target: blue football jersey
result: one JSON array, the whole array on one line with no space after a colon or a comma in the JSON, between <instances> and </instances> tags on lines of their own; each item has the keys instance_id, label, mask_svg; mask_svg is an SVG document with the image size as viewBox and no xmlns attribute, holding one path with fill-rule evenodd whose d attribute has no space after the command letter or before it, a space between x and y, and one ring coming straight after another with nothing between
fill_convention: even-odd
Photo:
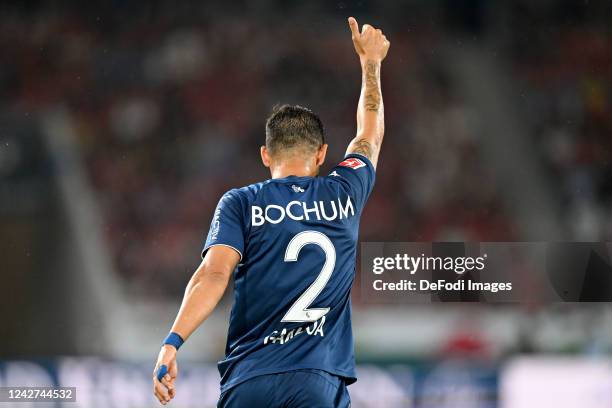
<instances>
[{"instance_id":1,"label":"blue football jersey","mask_svg":"<svg viewBox=\"0 0 612 408\"><path fill-rule=\"evenodd\" d=\"M303 369L319 369L343 377L349 384L356 380L352 331L350 293L355 274L359 219L375 180L375 168L365 156L351 153L325 177L288 177L271 180L228 191L221 199L215 211L202 255L212 246L221 245L232 247L242 256L234 275L234 300L230 319L225 358L218 363L222 392L254 376Z\"/></svg>"}]
</instances>

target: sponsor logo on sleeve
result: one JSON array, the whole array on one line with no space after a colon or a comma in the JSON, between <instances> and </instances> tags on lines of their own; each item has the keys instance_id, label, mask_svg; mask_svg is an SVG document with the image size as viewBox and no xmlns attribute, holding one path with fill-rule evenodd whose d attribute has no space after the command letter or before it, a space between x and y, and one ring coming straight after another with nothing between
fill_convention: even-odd
<instances>
[{"instance_id":1,"label":"sponsor logo on sleeve","mask_svg":"<svg viewBox=\"0 0 612 408\"><path fill-rule=\"evenodd\" d=\"M340 166L348 167L354 170L361 168L366 166L366 163L361 160L357 158L351 157L339 163L339 167Z\"/></svg>"}]
</instances>

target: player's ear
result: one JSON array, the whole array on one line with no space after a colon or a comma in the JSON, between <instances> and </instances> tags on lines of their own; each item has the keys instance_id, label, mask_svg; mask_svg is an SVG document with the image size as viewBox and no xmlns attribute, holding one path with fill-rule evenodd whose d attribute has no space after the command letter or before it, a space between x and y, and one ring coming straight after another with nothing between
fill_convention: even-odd
<instances>
[{"instance_id":1,"label":"player's ear","mask_svg":"<svg viewBox=\"0 0 612 408\"><path fill-rule=\"evenodd\" d=\"M317 152L316 157L316 166L320 166L324 163L328 147L328 144L323 144L319 149Z\"/></svg>"},{"instance_id":2,"label":"player's ear","mask_svg":"<svg viewBox=\"0 0 612 408\"><path fill-rule=\"evenodd\" d=\"M264 165L264 166L269 168L271 164L271 159L268 151L266 147L267 146L261 146L260 149L260 151L262 162Z\"/></svg>"}]
</instances>

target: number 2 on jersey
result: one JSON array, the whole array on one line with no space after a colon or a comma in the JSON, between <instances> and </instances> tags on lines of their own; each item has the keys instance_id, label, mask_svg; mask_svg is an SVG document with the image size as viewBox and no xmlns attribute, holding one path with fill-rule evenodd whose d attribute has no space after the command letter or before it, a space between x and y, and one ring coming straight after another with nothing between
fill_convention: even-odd
<instances>
[{"instance_id":1,"label":"number 2 on jersey","mask_svg":"<svg viewBox=\"0 0 612 408\"><path fill-rule=\"evenodd\" d=\"M322 248L325 255L325 262L319 274L315 280L291 306L281 321L284 322L313 322L321 318L329 312L330 308L308 308L323 289L329 280L334 269L336 260L336 252L332 242L325 234L315 231L303 231L292 238L287 247L284 259L285 262L294 262L298 260L299 253L304 246L310 244L315 244Z\"/></svg>"}]
</instances>

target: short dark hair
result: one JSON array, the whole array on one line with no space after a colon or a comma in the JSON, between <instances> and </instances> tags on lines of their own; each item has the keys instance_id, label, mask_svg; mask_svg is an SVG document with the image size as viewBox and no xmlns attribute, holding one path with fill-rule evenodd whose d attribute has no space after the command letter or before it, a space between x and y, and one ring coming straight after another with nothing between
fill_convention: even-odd
<instances>
[{"instance_id":1,"label":"short dark hair","mask_svg":"<svg viewBox=\"0 0 612 408\"><path fill-rule=\"evenodd\" d=\"M313 152L325 143L323 124L319 117L309 109L301 106L284 104L274 106L272 111L266 122L266 147L272 154L297 148L304 148Z\"/></svg>"}]
</instances>

